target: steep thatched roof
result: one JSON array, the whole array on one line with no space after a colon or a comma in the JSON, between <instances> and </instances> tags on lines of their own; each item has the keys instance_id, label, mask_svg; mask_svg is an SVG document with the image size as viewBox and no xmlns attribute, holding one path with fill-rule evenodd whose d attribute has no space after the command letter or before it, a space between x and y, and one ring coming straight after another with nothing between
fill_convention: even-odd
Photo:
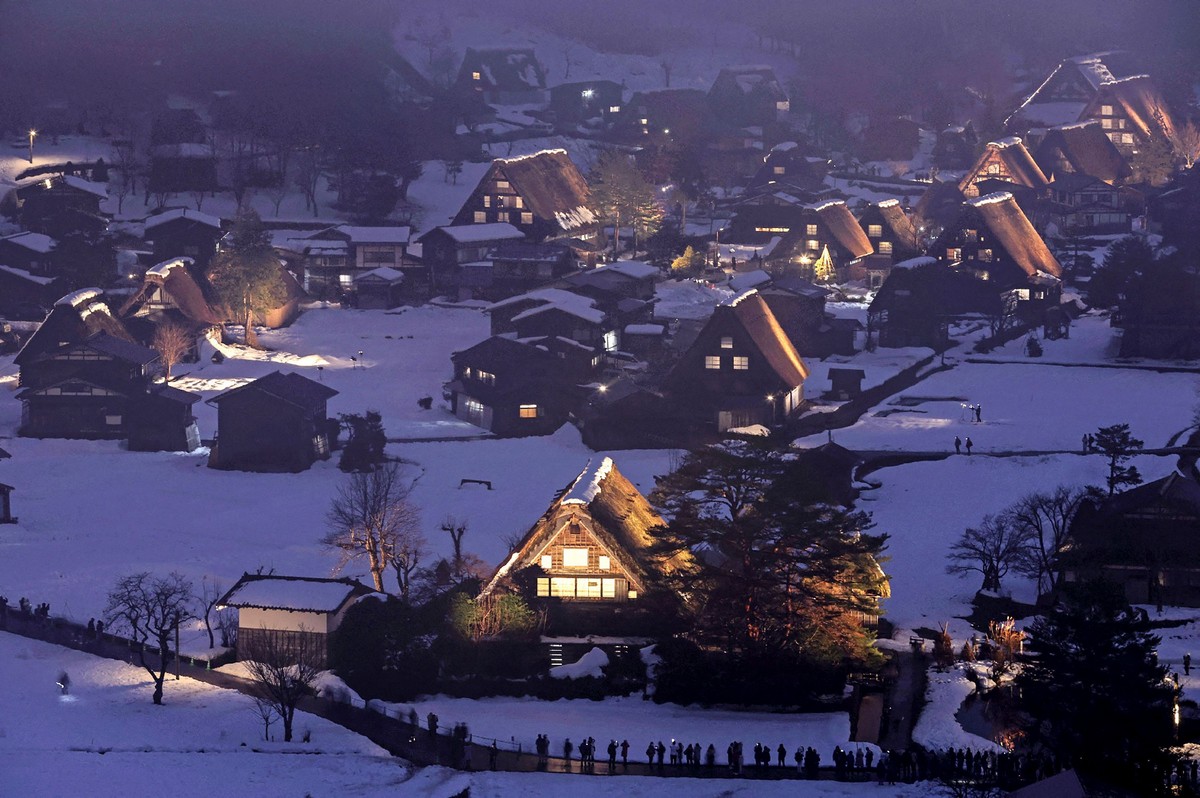
<instances>
[{"instance_id":1,"label":"steep thatched roof","mask_svg":"<svg viewBox=\"0 0 1200 798\"><path fill-rule=\"evenodd\" d=\"M638 490L618 469L609 457L592 459L578 477L558 495L488 582L482 593L490 593L507 576L538 563L543 552L564 529L572 525L579 525L586 529L627 576L635 590L644 591L649 570L676 570L685 564L682 556L666 560L651 554L650 549L655 541L654 530L666 524Z\"/></svg>"},{"instance_id":2,"label":"steep thatched roof","mask_svg":"<svg viewBox=\"0 0 1200 798\"><path fill-rule=\"evenodd\" d=\"M853 258L864 257L873 253L874 249L868 238L843 200L830 200L805 207L815 212L837 242Z\"/></svg>"},{"instance_id":3,"label":"steep thatched roof","mask_svg":"<svg viewBox=\"0 0 1200 798\"><path fill-rule=\"evenodd\" d=\"M987 169L990 164L999 162L1011 181L1032 188L1040 188L1048 183L1046 176L1033 158L1020 137L1010 136L987 144L984 151L971 169L965 174L958 187L965 195L973 184L988 177Z\"/></svg>"},{"instance_id":4,"label":"steep thatched roof","mask_svg":"<svg viewBox=\"0 0 1200 798\"><path fill-rule=\"evenodd\" d=\"M1175 125L1166 102L1148 75L1137 75L1104 83L1096 97L1090 104L1086 113L1094 113L1098 106L1111 103L1120 106L1129 120L1145 138L1163 137L1169 139L1174 135Z\"/></svg>"},{"instance_id":5,"label":"steep thatched roof","mask_svg":"<svg viewBox=\"0 0 1200 798\"><path fill-rule=\"evenodd\" d=\"M719 313L730 313L747 332L775 372L789 385L799 385L809 376L809 370L763 298L753 289L714 310L714 316Z\"/></svg>"},{"instance_id":6,"label":"steep thatched roof","mask_svg":"<svg viewBox=\"0 0 1200 798\"><path fill-rule=\"evenodd\" d=\"M1130 175L1131 169L1122 155L1105 134L1098 120L1091 120L1087 122L1061 126L1049 129L1032 154L1045 175L1055 178L1061 178L1062 174L1057 174L1057 164L1060 158L1065 159L1076 173L1090 176L1111 184Z\"/></svg>"},{"instance_id":7,"label":"steep thatched roof","mask_svg":"<svg viewBox=\"0 0 1200 798\"><path fill-rule=\"evenodd\" d=\"M902 242L911 243L916 241L916 232L909 218L897 199L890 199L880 202L877 206L885 222L891 230Z\"/></svg>"},{"instance_id":8,"label":"steep thatched roof","mask_svg":"<svg viewBox=\"0 0 1200 798\"><path fill-rule=\"evenodd\" d=\"M113 316L108 306L102 299L102 291L96 288L78 290L59 299L41 326L26 342L13 361L20 367L46 353L57 350L64 343L79 343L99 333L105 333L114 338L133 343L134 338L120 321Z\"/></svg>"},{"instance_id":9,"label":"steep thatched roof","mask_svg":"<svg viewBox=\"0 0 1200 798\"><path fill-rule=\"evenodd\" d=\"M563 230L569 231L596 221L589 187L583 175L571 160L564 149L542 151L532 155L495 161L491 170L509 181L513 188L523 199L527 207L536 217L556 221Z\"/></svg>"},{"instance_id":10,"label":"steep thatched roof","mask_svg":"<svg viewBox=\"0 0 1200 798\"><path fill-rule=\"evenodd\" d=\"M189 258L176 258L160 263L146 272L142 287L124 303L118 312L119 317L126 318L139 313L156 290L161 288L185 318L192 322L203 325L220 324L225 315L210 304L192 272L193 261Z\"/></svg>"},{"instance_id":11,"label":"steep thatched roof","mask_svg":"<svg viewBox=\"0 0 1200 798\"><path fill-rule=\"evenodd\" d=\"M1033 277L1040 272L1056 277L1062 277L1062 268L1041 237L1020 208L1011 193L999 192L968 201L969 205L978 211L984 223L1016 263L1028 276Z\"/></svg>"}]
</instances>

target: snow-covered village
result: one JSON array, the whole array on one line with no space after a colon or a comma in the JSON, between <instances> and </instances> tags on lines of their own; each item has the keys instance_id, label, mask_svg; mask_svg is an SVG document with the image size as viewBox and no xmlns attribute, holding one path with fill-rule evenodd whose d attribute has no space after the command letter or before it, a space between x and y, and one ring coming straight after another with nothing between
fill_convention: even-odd
<instances>
[{"instance_id":1,"label":"snow-covered village","mask_svg":"<svg viewBox=\"0 0 1200 798\"><path fill-rule=\"evenodd\" d=\"M1060 798L1200 795L1200 562L1200 8L1191 0L963 2L635 0L359 0L17 1L0 4L0 796L123 795L479 798L534 795Z\"/></svg>"}]
</instances>

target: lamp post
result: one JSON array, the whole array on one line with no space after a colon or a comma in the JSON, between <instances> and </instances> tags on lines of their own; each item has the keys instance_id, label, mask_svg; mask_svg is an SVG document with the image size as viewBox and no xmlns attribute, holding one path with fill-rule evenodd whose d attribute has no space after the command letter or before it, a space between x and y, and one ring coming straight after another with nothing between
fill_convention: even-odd
<instances>
[{"instance_id":1,"label":"lamp post","mask_svg":"<svg viewBox=\"0 0 1200 798\"><path fill-rule=\"evenodd\" d=\"M34 159L33 152L34 140L38 133L36 130L31 128L28 132L29 148L29 161L31 165Z\"/></svg>"}]
</instances>

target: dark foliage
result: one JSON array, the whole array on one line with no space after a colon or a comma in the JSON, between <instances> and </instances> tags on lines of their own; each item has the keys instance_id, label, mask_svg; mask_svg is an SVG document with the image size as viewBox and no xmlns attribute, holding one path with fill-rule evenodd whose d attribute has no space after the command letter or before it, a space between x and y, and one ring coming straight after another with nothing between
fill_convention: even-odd
<instances>
[{"instance_id":1,"label":"dark foliage","mask_svg":"<svg viewBox=\"0 0 1200 798\"><path fill-rule=\"evenodd\" d=\"M363 414L339 414L339 422L341 427L347 431L348 439L342 450L339 467L343 472L369 472L385 460L386 434L383 427L380 413L369 409Z\"/></svg>"},{"instance_id":2,"label":"dark foliage","mask_svg":"<svg viewBox=\"0 0 1200 798\"><path fill-rule=\"evenodd\" d=\"M431 643L437 630L437 616L426 608L414 608L399 600L382 601L371 596L351 607L330 641L330 666L360 695L394 701L408 700L419 694L434 691L439 665Z\"/></svg>"}]
</instances>

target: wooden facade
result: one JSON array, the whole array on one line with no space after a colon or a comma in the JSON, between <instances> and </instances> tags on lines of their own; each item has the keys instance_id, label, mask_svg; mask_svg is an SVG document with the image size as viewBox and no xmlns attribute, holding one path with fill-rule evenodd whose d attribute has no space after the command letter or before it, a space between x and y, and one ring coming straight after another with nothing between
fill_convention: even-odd
<instances>
[{"instance_id":1,"label":"wooden facade","mask_svg":"<svg viewBox=\"0 0 1200 798\"><path fill-rule=\"evenodd\" d=\"M220 218L188 209L175 209L148 218L144 224L145 238L151 245L155 262L159 263L178 258L189 258L195 265L198 274L203 274L217 251L218 244L224 235Z\"/></svg>"},{"instance_id":2,"label":"wooden facade","mask_svg":"<svg viewBox=\"0 0 1200 798\"><path fill-rule=\"evenodd\" d=\"M331 423L327 416L327 400L337 395L337 391L297 374L277 371L208 400L218 408L217 440L210 456L209 465L216 468L268 472L297 472L307 469L318 459L330 457Z\"/></svg>"},{"instance_id":3,"label":"wooden facade","mask_svg":"<svg viewBox=\"0 0 1200 798\"><path fill-rule=\"evenodd\" d=\"M1013 136L988 143L979 158L958 184L958 188L966 198L971 199L980 196L979 183L990 180L1004 181L1040 190L1048 183L1048 179L1031 155L1021 138Z\"/></svg>"}]
</instances>

